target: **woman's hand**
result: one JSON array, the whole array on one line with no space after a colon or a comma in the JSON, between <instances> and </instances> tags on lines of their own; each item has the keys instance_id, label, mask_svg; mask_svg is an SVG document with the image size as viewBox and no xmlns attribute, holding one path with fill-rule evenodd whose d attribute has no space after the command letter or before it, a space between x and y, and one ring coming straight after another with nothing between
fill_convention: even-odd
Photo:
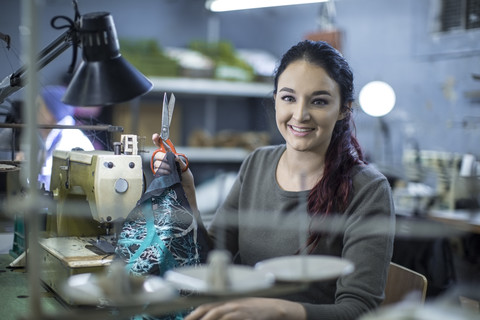
<instances>
[{"instance_id":1,"label":"woman's hand","mask_svg":"<svg viewBox=\"0 0 480 320\"><path fill-rule=\"evenodd\" d=\"M180 166L182 174L181 173L182 186L189 202L190 206L195 213L197 213L198 209L196 201L194 178L192 172L188 169L183 171L186 166L186 164L180 157L176 156L176 161ZM166 175L171 173L173 169L168 164L166 161L162 161L166 154L162 152L156 152L153 165L155 171L162 175ZM155 145L160 149L162 142L160 136L157 132L152 135L152 140ZM164 144L165 147L168 151L169 149L168 145Z\"/></svg>"},{"instance_id":2,"label":"woman's hand","mask_svg":"<svg viewBox=\"0 0 480 320\"><path fill-rule=\"evenodd\" d=\"M158 151L155 155L155 160L153 165L155 173L156 171L161 170L159 173L162 174L167 174L171 173L171 168L169 168L168 164L162 161L166 154ZM186 164L182 159L182 158L176 155L176 162L179 163L182 173L182 181L187 180L184 182L190 183L194 183L193 175L189 169L185 170ZM159 148L163 145L159 134L155 132L152 136L152 140L155 145ZM163 146L167 151L171 151L168 145L164 144ZM182 184L183 186L183 181Z\"/></svg>"},{"instance_id":3,"label":"woman's hand","mask_svg":"<svg viewBox=\"0 0 480 320\"><path fill-rule=\"evenodd\" d=\"M235 319L243 320L247 319L252 320L288 319L299 320L306 319L306 312L302 305L298 303L285 300L266 298L246 298L244 299L234 300L222 303L216 303L206 304L198 307L189 315L184 320L237 320Z\"/></svg>"}]
</instances>

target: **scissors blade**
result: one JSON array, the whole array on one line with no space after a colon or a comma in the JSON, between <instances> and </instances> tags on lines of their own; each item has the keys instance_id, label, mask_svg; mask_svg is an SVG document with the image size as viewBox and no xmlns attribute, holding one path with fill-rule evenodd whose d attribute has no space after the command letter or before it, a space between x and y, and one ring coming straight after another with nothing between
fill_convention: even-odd
<instances>
[{"instance_id":1,"label":"scissors blade","mask_svg":"<svg viewBox=\"0 0 480 320\"><path fill-rule=\"evenodd\" d=\"M170 99L168 103L169 119L169 125L170 125L172 118L175 105L175 97L173 93L170 95Z\"/></svg>"},{"instance_id":2,"label":"scissors blade","mask_svg":"<svg viewBox=\"0 0 480 320\"><path fill-rule=\"evenodd\" d=\"M164 95L162 113L162 124L160 136L163 141L167 140L169 136L169 128L171 120L171 115L169 111L169 107L167 99L167 94L165 93Z\"/></svg>"}]
</instances>

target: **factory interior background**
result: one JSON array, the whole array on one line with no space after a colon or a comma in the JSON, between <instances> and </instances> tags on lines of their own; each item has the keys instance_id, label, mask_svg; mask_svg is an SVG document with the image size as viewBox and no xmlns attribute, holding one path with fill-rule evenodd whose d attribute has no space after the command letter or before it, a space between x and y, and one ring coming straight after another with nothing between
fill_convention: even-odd
<instances>
[{"instance_id":1,"label":"factory interior background","mask_svg":"<svg viewBox=\"0 0 480 320\"><path fill-rule=\"evenodd\" d=\"M373 0L353 1L335 1L335 11L331 16L330 27L340 32L339 41L340 49L353 67L357 95L361 88L370 81L381 80L390 84L395 91L397 99L394 110L383 119L389 133L387 138L377 119L360 112L356 114L357 130L360 141L374 162L390 164L394 167L401 164L403 146L411 139L417 141L419 148L462 153L474 153L478 148L478 82L475 78L479 46L477 29L437 32L439 15L435 10L438 1L380 1ZM80 13L103 11L112 13L119 38L127 40L153 40L160 48L167 47L187 48L195 41L207 41L211 38L227 42L235 49L261 50L277 59L291 45L322 29L322 10L318 4L241 11L215 14L207 11L201 1L176 0L146 1L133 5L130 1L92 1L84 0L79 2ZM21 1L3 1L1 25L2 32L12 37L12 50L6 51L0 69L5 77L21 66L21 44L19 30L21 19ZM38 47L42 48L61 33L50 26L50 20L57 15L72 16L72 4L68 1L46 0L38 13ZM228 128L235 130L253 130L262 125L252 120L248 111L227 106L228 112L218 108L217 122L211 126L216 131ZM196 107L185 107L182 117L181 145L186 145L192 130L204 127L205 99L196 96L195 101L187 101ZM70 64L71 52L66 52L41 71L40 84L58 83ZM389 140L390 149L386 153L384 138ZM224 117L231 112L235 112L235 117ZM223 104L235 104L235 100Z\"/></svg>"},{"instance_id":2,"label":"factory interior background","mask_svg":"<svg viewBox=\"0 0 480 320\"><path fill-rule=\"evenodd\" d=\"M123 55L148 77L158 80L166 77L182 79L220 79L241 84L248 83L258 84L257 90L233 93L210 87L203 92L190 92L188 87L174 90L177 100L171 136L178 149L191 153L191 163L199 190L210 197L206 203L199 203L206 213L213 212L224 194L225 184L230 182L248 152L261 145L282 143L271 117L272 97L270 86L275 65L282 53L294 44L306 38L332 41L350 63L354 73L356 98L363 86L372 81L385 81L395 90L396 102L393 111L382 117L372 117L363 112L357 101L354 116L358 138L370 162L378 167L392 182L393 187L405 187L410 180L424 183L425 187L437 190L441 179L433 166L425 165L424 172L419 173L411 168L414 158L407 158L410 154L452 159L468 154L480 161L480 7L479 1L457 0L463 3L472 3L471 24L468 29L453 17L455 12L441 12L449 0L336 0L330 8L324 4L314 4L219 13L208 12L202 0L78 0L80 13L107 11L113 16ZM124 127L125 132L145 137L145 150L152 152L151 133L159 131L163 88L151 92L131 102L89 110L82 121L88 124L106 123ZM435 297L452 287L454 282L480 282L480 242L478 232L469 236L469 253L464 253L461 241L449 239L448 244L454 260L454 275L443 275L432 280L431 297ZM11 36L11 48L1 41L0 78L6 77L22 65L22 42L21 38L22 0L2 0L0 7L0 32ZM72 2L64 0L42 0L37 13L38 31L38 51L63 32L50 27L51 18L60 15L73 17ZM216 72L209 59L197 57L189 62L187 50L201 49L211 42L222 44L226 56L232 54L242 58L243 62ZM71 48L39 71L39 86L62 83L71 60ZM111 149L110 143L120 136L91 132L99 149ZM12 239L12 223L1 222L7 226L2 231L2 253L9 253ZM8 131L2 130L0 145L1 160L9 160ZM479 200L478 177L472 197ZM22 100L21 89L8 99ZM430 258L444 269L442 257L437 260ZM412 210L412 202L405 202L408 210ZM147 152L144 163L148 166L149 156ZM181 56L186 58L181 61L173 59ZM249 60L249 68L242 63ZM448 203L455 209L461 207Z\"/></svg>"}]
</instances>

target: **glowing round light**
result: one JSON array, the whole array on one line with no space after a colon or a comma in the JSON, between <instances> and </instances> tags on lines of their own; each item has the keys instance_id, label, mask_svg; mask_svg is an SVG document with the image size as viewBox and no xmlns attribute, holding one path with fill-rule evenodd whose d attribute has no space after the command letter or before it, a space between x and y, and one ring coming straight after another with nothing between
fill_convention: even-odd
<instances>
[{"instance_id":1,"label":"glowing round light","mask_svg":"<svg viewBox=\"0 0 480 320\"><path fill-rule=\"evenodd\" d=\"M374 81L365 85L361 90L359 96L359 102L361 107L364 112L371 116L376 117L380 117L385 115L389 113L394 107L396 99L395 93L391 86L385 82L379 81Z\"/></svg>"}]
</instances>

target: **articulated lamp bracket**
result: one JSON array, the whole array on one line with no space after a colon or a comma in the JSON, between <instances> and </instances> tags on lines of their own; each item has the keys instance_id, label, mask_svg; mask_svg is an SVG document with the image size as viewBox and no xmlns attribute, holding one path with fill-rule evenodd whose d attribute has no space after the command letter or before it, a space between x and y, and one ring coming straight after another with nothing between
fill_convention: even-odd
<instances>
[{"instance_id":1,"label":"articulated lamp bracket","mask_svg":"<svg viewBox=\"0 0 480 320\"><path fill-rule=\"evenodd\" d=\"M78 46L83 48L82 62L74 74L72 80L68 86L62 101L73 106L94 106L109 105L128 101L149 92L154 85L121 56L118 39L112 16L106 12L97 12L80 15L76 0L73 0L75 11L75 16L74 20L64 16L56 16L51 21L51 26L56 29L62 29L67 28L67 30L39 53L36 63L36 69L40 70L56 58L67 49L73 45L73 52L72 61L68 72L72 73L76 62ZM9 96L24 86L27 78L27 66L22 66L16 71L2 80L0 84L0 104ZM61 19L67 21L67 25L57 25L57 21Z\"/></svg>"},{"instance_id":2,"label":"articulated lamp bracket","mask_svg":"<svg viewBox=\"0 0 480 320\"><path fill-rule=\"evenodd\" d=\"M70 28L52 42L39 53L36 65L38 71L47 65L74 44L78 45L79 41L75 35L75 23L68 19L71 23ZM0 83L0 103L3 103L6 98L20 89L26 84L26 76L27 66L24 65L8 76L3 79ZM57 29L66 27L64 26L55 26L55 21L60 18L68 18L61 16L54 17L51 22L52 27ZM70 73L76 61L76 51L75 49L70 68ZM7 45L8 47L10 44L10 37L6 36ZM1 34L3 40L5 35Z\"/></svg>"}]
</instances>

